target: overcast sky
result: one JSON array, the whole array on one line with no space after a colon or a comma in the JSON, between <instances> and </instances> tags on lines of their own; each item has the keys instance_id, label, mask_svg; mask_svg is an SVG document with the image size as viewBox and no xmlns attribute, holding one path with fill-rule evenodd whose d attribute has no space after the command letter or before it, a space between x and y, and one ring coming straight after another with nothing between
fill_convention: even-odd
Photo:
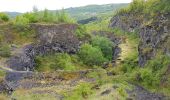
<instances>
[{"instance_id":1,"label":"overcast sky","mask_svg":"<svg viewBox=\"0 0 170 100\"><path fill-rule=\"evenodd\" d=\"M33 7L33 6L37 6L39 10L40 9L41 10L46 8L50 10L62 9L63 8L74 7L83 6L91 4L101 4L118 3L128 3L132 1L133 0L0 0L0 11L11 11L24 12L31 11Z\"/></svg>"}]
</instances>

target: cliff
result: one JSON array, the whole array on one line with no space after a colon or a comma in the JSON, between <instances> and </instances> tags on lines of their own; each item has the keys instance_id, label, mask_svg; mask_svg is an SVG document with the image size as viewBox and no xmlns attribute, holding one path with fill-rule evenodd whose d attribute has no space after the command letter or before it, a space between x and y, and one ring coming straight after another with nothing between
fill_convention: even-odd
<instances>
[{"instance_id":1,"label":"cliff","mask_svg":"<svg viewBox=\"0 0 170 100\"><path fill-rule=\"evenodd\" d=\"M58 25L52 24L31 24L31 28L35 31L37 35L36 37L37 41L35 43L28 45L26 45L20 53L13 56L7 61L8 63L8 67L9 67L15 70L21 71L25 71L25 70L29 71L30 70L34 70L35 62L35 57L39 55L43 55L50 54L57 52L66 52L70 54L73 54L77 52L81 43L75 35L74 32L76 31L77 25L75 24L56 24Z\"/></svg>"},{"instance_id":2,"label":"cliff","mask_svg":"<svg viewBox=\"0 0 170 100\"><path fill-rule=\"evenodd\" d=\"M144 66L147 62L148 60L152 59L160 52L165 55L170 56L170 45L168 45L170 42L170 21L170 13L156 13L154 17L148 18L148 15L143 13L137 13L127 12L129 13L119 14L115 15L111 20L109 27L114 28L118 28L124 31L128 32L137 32L140 38L140 42L138 47L139 57L139 64L140 66ZM128 33L130 34L132 33Z\"/></svg>"}]
</instances>

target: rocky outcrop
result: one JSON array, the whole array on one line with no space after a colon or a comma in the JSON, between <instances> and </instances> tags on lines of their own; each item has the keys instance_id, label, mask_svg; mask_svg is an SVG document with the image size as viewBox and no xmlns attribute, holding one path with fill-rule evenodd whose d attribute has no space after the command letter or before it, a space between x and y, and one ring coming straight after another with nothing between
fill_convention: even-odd
<instances>
[{"instance_id":1,"label":"rocky outcrop","mask_svg":"<svg viewBox=\"0 0 170 100\"><path fill-rule=\"evenodd\" d=\"M77 25L75 24L56 24L58 25L50 24L33 24L32 23L31 28L34 29L37 34L36 39L37 39L36 43L25 46L22 51L18 54L10 58L7 62L9 67L15 70L20 71L30 71L34 70L35 62L35 57L39 55L43 55L50 54L58 52L66 52L70 54L73 54L77 52L81 43L78 39L74 34L75 30L76 32Z\"/></svg>"},{"instance_id":2,"label":"rocky outcrop","mask_svg":"<svg viewBox=\"0 0 170 100\"><path fill-rule=\"evenodd\" d=\"M126 14L117 15L112 18L110 22L109 27L115 28L119 28L125 31L129 32L133 32L137 29L139 29L139 27L140 27L143 20L142 19L141 20L142 16L138 17L134 14L124 13Z\"/></svg>"},{"instance_id":3,"label":"rocky outcrop","mask_svg":"<svg viewBox=\"0 0 170 100\"><path fill-rule=\"evenodd\" d=\"M109 26L113 28L119 28L125 31L129 32L133 32L136 30L140 37L140 41L138 49L139 55L139 64L140 66L144 66L147 62L149 60L154 58L158 51L162 51L165 54L169 56L170 54L170 46L168 45L170 42L170 23L169 19L170 17L170 13L163 14L159 13L152 19L154 20L149 19L143 14L135 14L137 15L132 14L128 13L130 14L117 15L111 19L111 22Z\"/></svg>"},{"instance_id":4,"label":"rocky outcrop","mask_svg":"<svg viewBox=\"0 0 170 100\"><path fill-rule=\"evenodd\" d=\"M13 89L9 84L7 81L3 80L4 81L0 81L0 93L5 93L11 95L13 91Z\"/></svg>"}]
</instances>

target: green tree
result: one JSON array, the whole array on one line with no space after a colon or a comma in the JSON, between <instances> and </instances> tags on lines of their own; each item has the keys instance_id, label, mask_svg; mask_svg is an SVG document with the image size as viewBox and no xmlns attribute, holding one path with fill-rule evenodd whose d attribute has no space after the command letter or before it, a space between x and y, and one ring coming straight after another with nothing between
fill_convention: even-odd
<instances>
[{"instance_id":1,"label":"green tree","mask_svg":"<svg viewBox=\"0 0 170 100\"><path fill-rule=\"evenodd\" d=\"M93 45L85 44L81 46L79 53L78 53L81 60L86 64L91 66L94 65L100 65L104 62L106 61L106 60L103 55L101 50L99 49L101 48L93 47L91 46Z\"/></svg>"},{"instance_id":2,"label":"green tree","mask_svg":"<svg viewBox=\"0 0 170 100\"><path fill-rule=\"evenodd\" d=\"M8 15L4 13L0 13L0 20L5 21L5 22L9 21L9 16Z\"/></svg>"},{"instance_id":3,"label":"green tree","mask_svg":"<svg viewBox=\"0 0 170 100\"><path fill-rule=\"evenodd\" d=\"M114 46L112 42L112 40L111 42L108 38L104 37L96 36L97 37L93 37L92 40L92 45L96 47L100 48L105 58L108 58L106 59L111 60L112 59L113 51L112 49Z\"/></svg>"}]
</instances>

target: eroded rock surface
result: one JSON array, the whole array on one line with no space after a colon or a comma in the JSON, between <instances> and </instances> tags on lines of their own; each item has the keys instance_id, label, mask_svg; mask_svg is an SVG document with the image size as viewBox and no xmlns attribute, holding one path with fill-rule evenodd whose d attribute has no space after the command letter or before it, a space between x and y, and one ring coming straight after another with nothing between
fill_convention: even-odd
<instances>
[{"instance_id":1,"label":"eroded rock surface","mask_svg":"<svg viewBox=\"0 0 170 100\"><path fill-rule=\"evenodd\" d=\"M170 56L170 46L168 45L170 42L170 21L170 13L163 14L159 13L153 18L154 20L155 21L148 20L146 16L148 15L140 14L134 14L129 13L127 14L117 15L112 18L109 26L113 28L119 28L125 31L129 32L133 32L137 31L138 35L139 33L140 41L138 50L139 54L139 64L140 66L144 66L147 62L148 60L153 59L158 52L156 51L160 50L164 52L163 53L169 56Z\"/></svg>"},{"instance_id":2,"label":"eroded rock surface","mask_svg":"<svg viewBox=\"0 0 170 100\"><path fill-rule=\"evenodd\" d=\"M76 31L77 25L75 24L56 24L58 25L50 24L51 25L43 24L32 24L31 27L36 31L37 35L37 42L26 46L23 49L20 53L10 58L7 63L8 63L8 66L13 69L19 71L32 71L34 70L35 62L34 60L36 56L40 55L44 55L57 52L66 52L70 54L73 54L77 52L81 43L75 35L74 32Z\"/></svg>"}]
</instances>

